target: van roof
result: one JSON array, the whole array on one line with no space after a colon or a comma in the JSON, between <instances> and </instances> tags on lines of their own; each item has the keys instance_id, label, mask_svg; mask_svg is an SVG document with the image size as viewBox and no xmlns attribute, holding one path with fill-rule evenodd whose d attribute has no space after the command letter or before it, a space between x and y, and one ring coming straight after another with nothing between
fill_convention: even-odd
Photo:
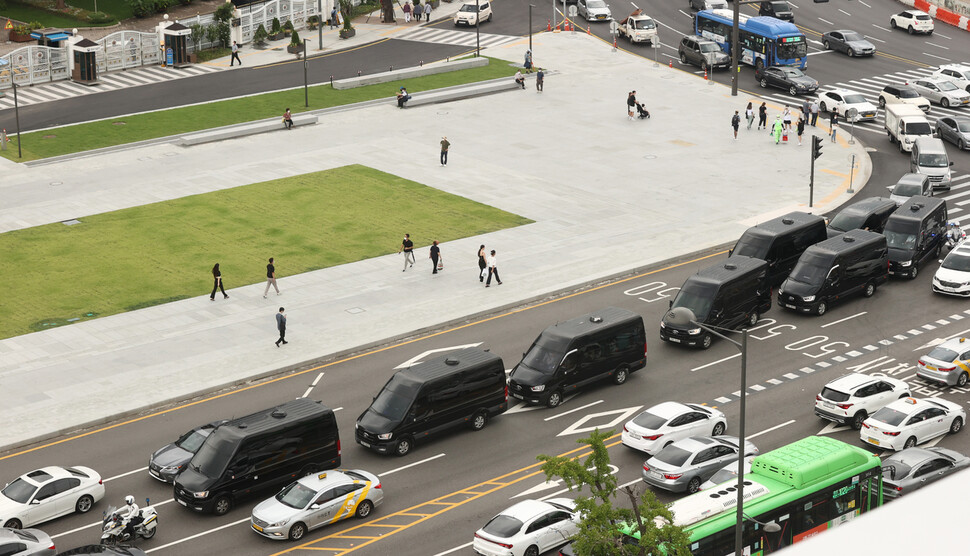
<instances>
[{"instance_id":1,"label":"van roof","mask_svg":"<svg viewBox=\"0 0 970 556\"><path fill-rule=\"evenodd\" d=\"M819 223L824 229L824 219L820 216L796 211L777 218L760 223L753 227L749 228L749 232L757 233L757 235L772 237L791 230L806 228Z\"/></svg>"},{"instance_id":2,"label":"van roof","mask_svg":"<svg viewBox=\"0 0 970 556\"><path fill-rule=\"evenodd\" d=\"M296 422L314 418L333 413L332 410L318 401L307 398L298 398L298 399L239 418L234 419L218 427L212 434L221 436L225 438L241 438L285 428Z\"/></svg>"},{"instance_id":3,"label":"van roof","mask_svg":"<svg viewBox=\"0 0 970 556\"><path fill-rule=\"evenodd\" d=\"M642 321L642 317L637 313L624 309L613 307L607 307L598 311L571 319L560 322L545 329L541 335L547 339L554 338L568 340L618 324L638 320Z\"/></svg>"},{"instance_id":4,"label":"van roof","mask_svg":"<svg viewBox=\"0 0 970 556\"><path fill-rule=\"evenodd\" d=\"M700 271L688 279L698 281L716 284L722 284L747 275L757 272L765 272L768 265L764 260L740 255L735 255L724 261L715 264Z\"/></svg>"},{"instance_id":5,"label":"van roof","mask_svg":"<svg viewBox=\"0 0 970 556\"><path fill-rule=\"evenodd\" d=\"M916 143L920 145L920 152L933 151L946 153L945 146L941 138L936 137L920 136L916 138Z\"/></svg>"},{"instance_id":6,"label":"van roof","mask_svg":"<svg viewBox=\"0 0 970 556\"><path fill-rule=\"evenodd\" d=\"M817 254L823 254L836 255L854 250L861 247L869 246L876 243L880 243L886 247L886 239L884 235L871 231L860 229L853 229L832 238L828 239L808 248L806 252L811 251Z\"/></svg>"},{"instance_id":7,"label":"van roof","mask_svg":"<svg viewBox=\"0 0 970 556\"><path fill-rule=\"evenodd\" d=\"M396 374L397 378L405 380L412 383L421 384L489 363L496 362L504 367L499 356L479 348L468 348L452 352L399 371Z\"/></svg>"},{"instance_id":8,"label":"van roof","mask_svg":"<svg viewBox=\"0 0 970 556\"><path fill-rule=\"evenodd\" d=\"M932 213L945 203L944 199L940 198L921 196L917 195L911 197L892 214L887 222L898 221L917 221L921 222L926 216Z\"/></svg>"},{"instance_id":9,"label":"van roof","mask_svg":"<svg viewBox=\"0 0 970 556\"><path fill-rule=\"evenodd\" d=\"M878 197L869 197L854 203L844 208L839 214L845 213L848 214L860 214L867 215L878 208L887 207L891 205L895 206L896 202L888 198Z\"/></svg>"}]
</instances>

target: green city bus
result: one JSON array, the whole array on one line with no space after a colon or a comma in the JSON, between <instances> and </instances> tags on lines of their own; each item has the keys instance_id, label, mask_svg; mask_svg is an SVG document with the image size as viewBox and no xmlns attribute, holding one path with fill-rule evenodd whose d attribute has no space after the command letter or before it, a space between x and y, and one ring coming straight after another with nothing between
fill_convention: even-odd
<instances>
[{"instance_id":1,"label":"green city bus","mask_svg":"<svg viewBox=\"0 0 970 556\"><path fill-rule=\"evenodd\" d=\"M881 459L867 450L824 436L812 436L753 458L751 473L745 473L743 513L746 517L743 530L743 555L758 556L770 553L845 523L883 504ZM674 502L670 507L677 525L684 526L690 535L692 553L696 556L722 556L734 553L736 524L737 481L724 483ZM763 525L774 522L782 529L777 532L767 533Z\"/></svg>"}]
</instances>

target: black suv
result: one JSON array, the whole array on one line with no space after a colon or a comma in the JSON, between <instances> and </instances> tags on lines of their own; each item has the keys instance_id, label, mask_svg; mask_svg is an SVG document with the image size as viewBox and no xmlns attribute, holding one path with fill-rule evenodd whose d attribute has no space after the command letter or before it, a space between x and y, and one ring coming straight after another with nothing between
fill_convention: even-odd
<instances>
[{"instance_id":1,"label":"black suv","mask_svg":"<svg viewBox=\"0 0 970 556\"><path fill-rule=\"evenodd\" d=\"M785 21L794 22L794 17L792 9L786 0L772 0L768 1L762 1L760 5L759 16L769 16Z\"/></svg>"}]
</instances>

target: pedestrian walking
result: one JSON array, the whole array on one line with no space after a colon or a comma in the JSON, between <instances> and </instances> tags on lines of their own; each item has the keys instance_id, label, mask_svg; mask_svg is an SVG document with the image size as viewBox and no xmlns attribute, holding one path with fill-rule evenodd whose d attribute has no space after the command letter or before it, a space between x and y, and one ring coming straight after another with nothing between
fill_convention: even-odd
<instances>
[{"instance_id":1,"label":"pedestrian walking","mask_svg":"<svg viewBox=\"0 0 970 556\"><path fill-rule=\"evenodd\" d=\"M532 53L530 49L527 49L525 53L524 67L526 70L526 72L531 72L533 64L532 59Z\"/></svg>"},{"instance_id":2,"label":"pedestrian walking","mask_svg":"<svg viewBox=\"0 0 970 556\"><path fill-rule=\"evenodd\" d=\"M731 119L731 125L733 129L734 137L735 142L737 139L738 130L740 125L741 119L737 109Z\"/></svg>"},{"instance_id":3,"label":"pedestrian walking","mask_svg":"<svg viewBox=\"0 0 970 556\"><path fill-rule=\"evenodd\" d=\"M275 343L277 347L280 347L280 343L285 344L289 343L285 340L286 322L287 318L284 311L284 307L280 307L278 312L276 316L277 327L279 332L279 339Z\"/></svg>"},{"instance_id":4,"label":"pedestrian walking","mask_svg":"<svg viewBox=\"0 0 970 556\"><path fill-rule=\"evenodd\" d=\"M837 132L839 125L839 119L838 110L834 107L831 112L830 122L831 132L831 142L836 142Z\"/></svg>"},{"instance_id":5,"label":"pedestrian walking","mask_svg":"<svg viewBox=\"0 0 970 556\"><path fill-rule=\"evenodd\" d=\"M446 166L447 164L448 150L450 146L450 143L447 139L447 137L442 137L440 144L441 145L440 160L441 166Z\"/></svg>"},{"instance_id":6,"label":"pedestrian walking","mask_svg":"<svg viewBox=\"0 0 970 556\"><path fill-rule=\"evenodd\" d=\"M772 130L772 134L775 140L776 144L779 144L782 133L783 133L784 127L781 116L776 116L776 119L773 125Z\"/></svg>"},{"instance_id":7,"label":"pedestrian walking","mask_svg":"<svg viewBox=\"0 0 970 556\"><path fill-rule=\"evenodd\" d=\"M285 127L289 130L292 128L293 124L290 108L286 108L286 109L282 118L282 121Z\"/></svg>"},{"instance_id":8,"label":"pedestrian walking","mask_svg":"<svg viewBox=\"0 0 970 556\"><path fill-rule=\"evenodd\" d=\"M525 88L524 81L524 77L521 72L522 71L517 70L515 75L514 77L515 83L519 85L524 91Z\"/></svg>"},{"instance_id":9,"label":"pedestrian walking","mask_svg":"<svg viewBox=\"0 0 970 556\"><path fill-rule=\"evenodd\" d=\"M409 265L409 258L412 268L415 261L413 253L413 243L410 239L410 235L406 233L402 242L401 248L399 249L399 253L404 252L404 269L401 271L406 271Z\"/></svg>"},{"instance_id":10,"label":"pedestrian walking","mask_svg":"<svg viewBox=\"0 0 970 556\"><path fill-rule=\"evenodd\" d=\"M212 269L212 273L214 280L214 285L212 291L210 295L210 301L214 301L214 296L218 288L224 294L224 299L228 299L230 297L226 293L223 284L222 277L220 269L220 264L216 263Z\"/></svg>"},{"instance_id":11,"label":"pedestrian walking","mask_svg":"<svg viewBox=\"0 0 970 556\"><path fill-rule=\"evenodd\" d=\"M766 103L763 101L759 108L759 117L758 130L767 129L767 110Z\"/></svg>"},{"instance_id":12,"label":"pedestrian walking","mask_svg":"<svg viewBox=\"0 0 970 556\"><path fill-rule=\"evenodd\" d=\"M782 114L782 119L786 130L790 130L792 121L792 114L789 105L786 104Z\"/></svg>"},{"instance_id":13,"label":"pedestrian walking","mask_svg":"<svg viewBox=\"0 0 970 556\"><path fill-rule=\"evenodd\" d=\"M485 245L482 243L478 252L478 258L479 274L480 282L484 282L486 274L486 270L487 266Z\"/></svg>"},{"instance_id":14,"label":"pedestrian walking","mask_svg":"<svg viewBox=\"0 0 970 556\"><path fill-rule=\"evenodd\" d=\"M816 98L812 103L810 108L811 116L811 126L816 127L816 123L818 118L819 112L819 103Z\"/></svg>"},{"instance_id":15,"label":"pedestrian walking","mask_svg":"<svg viewBox=\"0 0 970 556\"><path fill-rule=\"evenodd\" d=\"M238 45L236 41L233 41L232 48L231 61L230 66L232 67L237 60L242 66L241 60L238 52Z\"/></svg>"},{"instance_id":16,"label":"pedestrian walking","mask_svg":"<svg viewBox=\"0 0 970 556\"><path fill-rule=\"evenodd\" d=\"M538 92L543 92L544 77L544 73L542 68L537 68L536 83L536 88Z\"/></svg>"},{"instance_id":17,"label":"pedestrian walking","mask_svg":"<svg viewBox=\"0 0 970 556\"><path fill-rule=\"evenodd\" d=\"M335 4L330 14L329 24L329 28L332 29L338 26L339 23L338 18L338 11Z\"/></svg>"},{"instance_id":18,"label":"pedestrian walking","mask_svg":"<svg viewBox=\"0 0 970 556\"><path fill-rule=\"evenodd\" d=\"M426 1L424 5L424 13L426 18L425 20L426 22L430 22L430 16L432 12L432 7L430 1Z\"/></svg>"},{"instance_id":19,"label":"pedestrian walking","mask_svg":"<svg viewBox=\"0 0 970 556\"><path fill-rule=\"evenodd\" d=\"M628 117L630 121L634 121L634 108L636 107L637 103L635 96L636 92L635 90L628 93L627 105L628 107Z\"/></svg>"},{"instance_id":20,"label":"pedestrian walking","mask_svg":"<svg viewBox=\"0 0 970 556\"><path fill-rule=\"evenodd\" d=\"M809 120L810 116L811 103L807 98L802 104L801 111L802 109L802 119L807 122Z\"/></svg>"},{"instance_id":21,"label":"pedestrian walking","mask_svg":"<svg viewBox=\"0 0 970 556\"><path fill-rule=\"evenodd\" d=\"M799 117L796 124L798 144L800 147L802 144L802 136L804 132L805 128L805 119Z\"/></svg>"},{"instance_id":22,"label":"pedestrian walking","mask_svg":"<svg viewBox=\"0 0 970 556\"><path fill-rule=\"evenodd\" d=\"M488 271L488 275L485 287L490 287L490 282L494 273L498 286L502 284L497 268L496 251L492 249L488 258L487 259Z\"/></svg>"},{"instance_id":23,"label":"pedestrian walking","mask_svg":"<svg viewBox=\"0 0 970 556\"><path fill-rule=\"evenodd\" d=\"M443 260L441 256L440 251L437 240L434 240L430 250L429 258L432 260L433 266L433 270L432 274L437 274L439 269L443 268Z\"/></svg>"},{"instance_id":24,"label":"pedestrian walking","mask_svg":"<svg viewBox=\"0 0 970 556\"><path fill-rule=\"evenodd\" d=\"M275 273L274 259L272 256L268 261L266 268L267 274L267 281L263 296L264 300L267 296L270 286L274 288L277 294L280 295L281 293L277 285Z\"/></svg>"},{"instance_id":25,"label":"pedestrian walking","mask_svg":"<svg viewBox=\"0 0 970 556\"><path fill-rule=\"evenodd\" d=\"M749 131L752 126L754 121L754 112L753 103L749 102L746 108L746 112L747 128Z\"/></svg>"},{"instance_id":26,"label":"pedestrian walking","mask_svg":"<svg viewBox=\"0 0 970 556\"><path fill-rule=\"evenodd\" d=\"M413 21L418 25L421 21L423 12L423 8L419 0L414 1L413 17Z\"/></svg>"},{"instance_id":27,"label":"pedestrian walking","mask_svg":"<svg viewBox=\"0 0 970 556\"><path fill-rule=\"evenodd\" d=\"M405 3L402 9L404 16L405 23L410 22L411 18L412 7L409 0L405 2Z\"/></svg>"}]
</instances>

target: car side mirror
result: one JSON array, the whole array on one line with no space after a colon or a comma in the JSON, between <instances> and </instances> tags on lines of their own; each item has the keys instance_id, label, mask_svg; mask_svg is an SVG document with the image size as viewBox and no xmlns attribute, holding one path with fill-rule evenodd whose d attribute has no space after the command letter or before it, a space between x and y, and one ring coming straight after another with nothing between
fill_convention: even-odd
<instances>
[{"instance_id":1,"label":"car side mirror","mask_svg":"<svg viewBox=\"0 0 970 556\"><path fill-rule=\"evenodd\" d=\"M32 506L40 503L40 500L35 499L31 501Z\"/></svg>"},{"instance_id":2,"label":"car side mirror","mask_svg":"<svg viewBox=\"0 0 970 556\"><path fill-rule=\"evenodd\" d=\"M954 166L954 162L952 161L950 161L949 164L949 166L952 166L950 167Z\"/></svg>"},{"instance_id":3,"label":"car side mirror","mask_svg":"<svg viewBox=\"0 0 970 556\"><path fill-rule=\"evenodd\" d=\"M321 506L321 505L317 503L310 505L310 509L315 510L320 508Z\"/></svg>"}]
</instances>

